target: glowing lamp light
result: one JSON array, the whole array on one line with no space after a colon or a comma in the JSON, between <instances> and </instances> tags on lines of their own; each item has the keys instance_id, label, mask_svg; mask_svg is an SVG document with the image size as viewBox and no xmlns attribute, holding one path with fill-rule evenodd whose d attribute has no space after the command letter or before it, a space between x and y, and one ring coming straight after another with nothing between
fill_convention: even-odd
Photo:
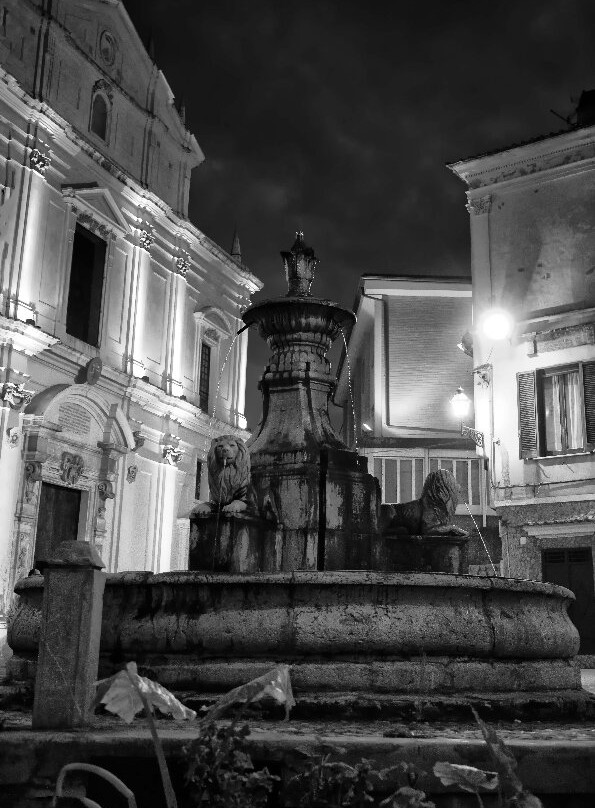
<instances>
[{"instance_id":1,"label":"glowing lamp light","mask_svg":"<svg viewBox=\"0 0 595 808\"><path fill-rule=\"evenodd\" d=\"M507 339L511 336L514 324L512 316L505 310L498 308L492 308L487 311L481 319L480 326L485 337L495 341Z\"/></svg>"},{"instance_id":2,"label":"glowing lamp light","mask_svg":"<svg viewBox=\"0 0 595 808\"><path fill-rule=\"evenodd\" d=\"M449 400L454 414L461 421L467 416L470 406L470 399L465 393L462 387L458 387L454 396Z\"/></svg>"},{"instance_id":3,"label":"glowing lamp light","mask_svg":"<svg viewBox=\"0 0 595 808\"><path fill-rule=\"evenodd\" d=\"M368 433L373 431L371 426L368 423L364 422L363 421L362 426L363 431L368 432Z\"/></svg>"}]
</instances>

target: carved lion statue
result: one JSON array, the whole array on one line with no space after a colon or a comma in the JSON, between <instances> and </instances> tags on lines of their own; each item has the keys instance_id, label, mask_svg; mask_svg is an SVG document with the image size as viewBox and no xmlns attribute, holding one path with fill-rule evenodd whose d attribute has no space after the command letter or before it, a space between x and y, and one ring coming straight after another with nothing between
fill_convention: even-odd
<instances>
[{"instance_id":1,"label":"carved lion statue","mask_svg":"<svg viewBox=\"0 0 595 808\"><path fill-rule=\"evenodd\" d=\"M429 473L425 481L420 499L405 503L383 506L383 520L386 530L413 535L443 534L458 535L468 535L466 531L451 523L459 501L459 486L452 472L442 469Z\"/></svg>"},{"instance_id":2,"label":"carved lion statue","mask_svg":"<svg viewBox=\"0 0 595 808\"><path fill-rule=\"evenodd\" d=\"M234 514L254 509L254 496L251 483L250 468L250 458L246 445L241 439L231 435L222 435L212 440L207 459L208 476L210 493L210 502L200 502L192 511L190 515L204 515L219 509L224 513Z\"/></svg>"}]
</instances>

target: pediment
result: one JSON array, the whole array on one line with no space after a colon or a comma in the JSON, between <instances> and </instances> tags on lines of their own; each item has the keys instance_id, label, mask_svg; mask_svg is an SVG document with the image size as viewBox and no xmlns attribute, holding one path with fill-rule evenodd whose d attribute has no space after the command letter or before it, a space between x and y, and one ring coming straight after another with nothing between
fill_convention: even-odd
<instances>
[{"instance_id":1,"label":"pediment","mask_svg":"<svg viewBox=\"0 0 595 808\"><path fill-rule=\"evenodd\" d=\"M62 191L65 196L69 196L76 200L74 204L100 224L121 234L130 232L129 226L118 207L110 191L104 188L94 187L63 186Z\"/></svg>"}]
</instances>

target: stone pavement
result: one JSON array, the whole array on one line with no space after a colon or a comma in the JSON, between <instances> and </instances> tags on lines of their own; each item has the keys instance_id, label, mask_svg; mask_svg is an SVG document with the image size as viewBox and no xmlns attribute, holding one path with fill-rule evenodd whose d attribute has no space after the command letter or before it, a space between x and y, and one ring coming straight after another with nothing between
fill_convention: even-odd
<instances>
[{"instance_id":1,"label":"stone pavement","mask_svg":"<svg viewBox=\"0 0 595 808\"><path fill-rule=\"evenodd\" d=\"M430 773L435 762L444 761L492 769L487 748L473 722L418 722L400 723L393 721L270 721L254 717L249 719L251 733L248 740L252 756L256 763L267 763L277 773L308 755L319 756L333 748L337 749L342 761L353 764L364 758L371 760L376 768L388 768L402 761L415 763L419 769ZM96 717L90 731L32 731L30 712L5 712L0 739L0 791L13 795L31 787L38 798L49 799L58 770L67 762L98 762L121 776L132 768L145 774L155 769L154 752L146 722L141 717L128 727L118 719L106 716ZM540 795L550 795L546 805L581 805L595 804L595 721L563 724L540 722L524 723L517 721L492 725L517 759L519 776L528 789ZM196 736L196 725L163 719L158 721L158 730L170 762L179 770L183 746ZM441 794L445 790L434 780L431 794ZM391 785L390 777L386 784L387 790ZM39 806L49 804L40 800Z\"/></svg>"}]
</instances>

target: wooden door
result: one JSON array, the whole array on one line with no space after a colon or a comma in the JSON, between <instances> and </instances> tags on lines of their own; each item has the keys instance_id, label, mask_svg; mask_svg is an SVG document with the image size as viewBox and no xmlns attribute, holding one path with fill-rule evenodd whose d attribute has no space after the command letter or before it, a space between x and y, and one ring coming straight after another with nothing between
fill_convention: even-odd
<instances>
[{"instance_id":1,"label":"wooden door","mask_svg":"<svg viewBox=\"0 0 595 808\"><path fill-rule=\"evenodd\" d=\"M61 541L68 540L77 540L81 500L81 491L48 483L42 482L39 505L36 538L34 567L39 568L40 559L46 558Z\"/></svg>"},{"instance_id":2,"label":"wooden door","mask_svg":"<svg viewBox=\"0 0 595 808\"><path fill-rule=\"evenodd\" d=\"M542 566L543 580L564 586L574 592L576 600L569 608L569 616L579 631L581 642L579 653L584 654L595 654L595 598L592 550L589 546L582 548L564 548L542 551Z\"/></svg>"}]
</instances>

